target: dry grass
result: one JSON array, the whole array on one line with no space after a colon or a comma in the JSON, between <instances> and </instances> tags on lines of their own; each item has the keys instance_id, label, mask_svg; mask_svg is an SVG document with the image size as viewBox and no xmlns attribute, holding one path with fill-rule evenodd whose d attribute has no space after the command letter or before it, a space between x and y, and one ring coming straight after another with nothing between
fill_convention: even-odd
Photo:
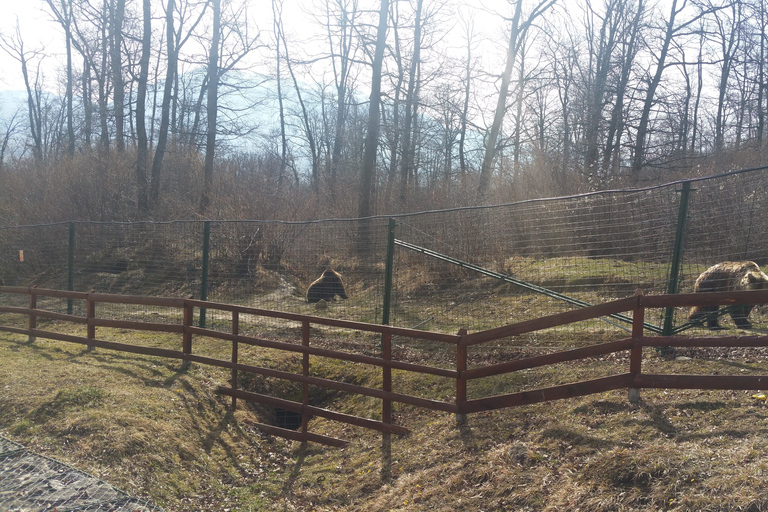
<instances>
[{"instance_id":1,"label":"dry grass","mask_svg":"<svg viewBox=\"0 0 768 512\"><path fill-rule=\"evenodd\" d=\"M135 495L151 499L169 511L340 510L589 510L768 510L763 480L768 471L768 459L763 455L768 423L768 407L748 392L644 390L641 404L629 404L624 391L473 415L466 426L457 425L452 416L403 406L396 408L396 421L413 432L392 442L391 481L382 482L382 436L369 431L316 419L309 425L313 431L353 441L346 449L297 444L260 434L253 424L263 418L240 402L237 412L228 410L228 400L215 394L215 388L229 379L226 371L195 365L182 372L178 362L99 350L88 352L81 347L39 339L30 345L20 336L0 335L0 432L38 452L65 461ZM766 373L767 360L735 354L727 361L701 354L688 361L664 361L649 351L646 364L648 371L742 373ZM615 357L578 368L559 368L555 379L579 378L592 367L602 373L626 371L626 361ZM372 401L336 394L324 397L336 409L376 415L377 405ZM452 386L398 374L395 385L417 395L428 385L435 394L450 396ZM490 380L480 394L539 383L547 374L506 383ZM292 367L296 361L269 354L269 365ZM315 369L326 376L338 373L340 369L327 361ZM361 369L348 377L359 382L378 378ZM163 339L143 339L142 343L163 343Z\"/></svg>"}]
</instances>

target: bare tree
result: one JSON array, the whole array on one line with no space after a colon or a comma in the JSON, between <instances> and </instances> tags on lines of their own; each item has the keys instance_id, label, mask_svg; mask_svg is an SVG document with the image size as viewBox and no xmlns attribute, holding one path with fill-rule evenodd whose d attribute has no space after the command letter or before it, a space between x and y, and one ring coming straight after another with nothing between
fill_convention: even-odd
<instances>
[{"instance_id":1,"label":"bare tree","mask_svg":"<svg viewBox=\"0 0 768 512\"><path fill-rule=\"evenodd\" d=\"M574 110L572 92L574 88L576 63L578 59L578 46L572 41L552 41L551 47L546 50L549 57L552 74L552 82L558 98L560 119L559 138L556 144L560 149L560 165L555 165L554 180L556 184L556 193L561 194L566 193L566 178L570 170L572 145L572 110Z\"/></svg>"},{"instance_id":2,"label":"bare tree","mask_svg":"<svg viewBox=\"0 0 768 512\"><path fill-rule=\"evenodd\" d=\"M200 204L199 213L204 216L211 201L211 190L213 186L213 162L216 149L216 116L218 112L219 86L219 41L221 37L221 0L211 0L211 6L213 10L213 25L211 33L211 49L208 55L208 103L206 109L208 120L208 127L205 142L205 163L203 169L203 191L200 197Z\"/></svg>"},{"instance_id":3,"label":"bare tree","mask_svg":"<svg viewBox=\"0 0 768 512\"><path fill-rule=\"evenodd\" d=\"M757 62L758 70L756 79L758 92L756 101L757 105L757 132L756 136L759 147L763 145L764 134L766 119L766 109L764 103L767 96L766 91L768 88L768 80L766 80L766 59L768 56L766 50L766 41L768 38L768 12L764 1L761 0L757 2L756 17L757 21L758 53Z\"/></svg>"},{"instance_id":4,"label":"bare tree","mask_svg":"<svg viewBox=\"0 0 768 512\"><path fill-rule=\"evenodd\" d=\"M92 90L91 89L91 68L89 59L84 56L83 60L81 86L81 90L83 110L83 144L86 149L90 149L92 144L93 118L93 105L91 99Z\"/></svg>"},{"instance_id":5,"label":"bare tree","mask_svg":"<svg viewBox=\"0 0 768 512\"><path fill-rule=\"evenodd\" d=\"M66 63L66 91L65 96L67 112L67 152L71 157L75 152L75 140L73 115L73 65L72 61L73 27L73 6L71 1L61 0L58 6L54 0L46 0L47 3L55 18L63 28L65 35Z\"/></svg>"},{"instance_id":6,"label":"bare tree","mask_svg":"<svg viewBox=\"0 0 768 512\"><path fill-rule=\"evenodd\" d=\"M9 56L18 61L21 66L22 75L27 95L27 105L30 133L32 140L32 152L35 159L42 160L43 156L43 148L41 90L41 74L39 66L45 54L43 49L26 50L17 19L14 36L10 38L0 34L0 46ZM34 79L30 76L29 67L30 63L37 66Z\"/></svg>"},{"instance_id":7,"label":"bare tree","mask_svg":"<svg viewBox=\"0 0 768 512\"><path fill-rule=\"evenodd\" d=\"M634 151L631 170L632 174L632 179L636 180L645 160L646 145L651 117L651 111L656 99L656 92L661 82L662 76L666 68L669 51L673 38L689 30L690 26L694 24L704 17L722 8L718 7L700 8L696 14L681 22L678 21L678 16L684 11L688 4L688 0L672 0L669 15L664 24L662 41L655 64L655 71L648 84L641 115L635 137Z\"/></svg>"},{"instance_id":8,"label":"bare tree","mask_svg":"<svg viewBox=\"0 0 768 512\"><path fill-rule=\"evenodd\" d=\"M620 41L622 21L625 15L627 4L626 0L606 0L601 14L597 13L589 0L587 0L587 25L591 27L595 23L594 18L599 18L599 35L592 30L587 30L587 40L590 53L590 61L594 63L590 73L588 88L589 99L587 103L585 139L586 149L585 153L584 170L585 176L591 188L595 188L596 182L600 174L598 166L599 144L599 135L604 118L603 113L605 109L609 74L613 67L613 57Z\"/></svg>"},{"instance_id":9,"label":"bare tree","mask_svg":"<svg viewBox=\"0 0 768 512\"><path fill-rule=\"evenodd\" d=\"M717 111L715 123L715 152L719 154L723 151L724 143L726 96L736 51L739 46L739 39L741 20L741 2L736 2L730 5L730 16L728 17L722 15L714 17L720 52L720 76L718 86L718 94Z\"/></svg>"},{"instance_id":10,"label":"bare tree","mask_svg":"<svg viewBox=\"0 0 768 512\"><path fill-rule=\"evenodd\" d=\"M520 173L520 166L523 142L522 137L524 127L523 116L523 108L526 91L527 76L526 75L526 55L528 44L527 38L520 42L520 56L518 68L517 87L516 85L515 96L514 130L512 134L513 164L512 176L514 181L518 180Z\"/></svg>"},{"instance_id":11,"label":"bare tree","mask_svg":"<svg viewBox=\"0 0 768 512\"><path fill-rule=\"evenodd\" d=\"M402 150L401 175L400 203L404 205L406 201L409 180L413 179L415 151L415 135L413 131L419 103L418 95L420 86L418 78L421 64L422 26L422 18L423 0L416 0L412 57L409 69L407 91L406 89Z\"/></svg>"},{"instance_id":12,"label":"bare tree","mask_svg":"<svg viewBox=\"0 0 768 512\"><path fill-rule=\"evenodd\" d=\"M371 216L373 212L372 204L376 157L380 125L380 113L382 70L387 31L387 20L389 9L389 0L381 0L380 5L378 25L376 35L375 51L371 71L371 90L367 129L365 139L365 143L360 182L360 193L358 207L358 216L363 219ZM360 223L359 242L363 251L367 251L370 246L370 239L371 235L368 222L364 221Z\"/></svg>"},{"instance_id":13,"label":"bare tree","mask_svg":"<svg viewBox=\"0 0 768 512\"><path fill-rule=\"evenodd\" d=\"M125 12L125 0L114 0L110 5L112 10L111 19L111 57L114 110L115 120L115 137L117 150L121 152L125 149L124 130L124 88L122 58L123 34L123 27Z\"/></svg>"},{"instance_id":14,"label":"bare tree","mask_svg":"<svg viewBox=\"0 0 768 512\"><path fill-rule=\"evenodd\" d=\"M638 0L634 8L634 15L623 36L621 55L621 70L615 93L615 99L608 126L602 168L611 175L617 173L620 159L621 139L624 128L624 107L630 75L638 49L638 39L640 35L641 22L645 14L645 0Z\"/></svg>"},{"instance_id":15,"label":"bare tree","mask_svg":"<svg viewBox=\"0 0 768 512\"><path fill-rule=\"evenodd\" d=\"M469 108L471 91L471 87L473 76L473 42L475 34L474 29L474 19L470 17L464 21L463 29L466 39L466 52L465 73L463 78L464 92L460 123L459 148L460 173L463 182L467 174L468 169L466 155L466 145L467 133L469 122Z\"/></svg>"},{"instance_id":16,"label":"bare tree","mask_svg":"<svg viewBox=\"0 0 768 512\"><path fill-rule=\"evenodd\" d=\"M165 15L166 25L166 71L161 108L161 118L157 136L157 141L151 170L149 204L151 209L157 206L159 200L161 172L168 142L168 135L170 123L172 102L176 79L180 50L193 33L195 28L203 18L208 2L203 5L189 30L184 34L184 17L182 12L177 30L175 26L174 16L176 8L175 0L167 0Z\"/></svg>"},{"instance_id":17,"label":"bare tree","mask_svg":"<svg viewBox=\"0 0 768 512\"><path fill-rule=\"evenodd\" d=\"M99 143L102 148L108 148L110 141L109 120L109 94L111 86L111 74L108 68L110 59L109 27L110 23L109 6L108 1L102 1L100 5L92 5L89 0L71 0L77 5L72 7L71 26L71 43L74 47L83 57L83 78L82 93L85 110L86 124L85 129L86 147L90 146L91 138L93 109L91 100L92 94L92 82L95 81L97 86L97 112L100 132ZM67 22L51 0L47 0L61 25Z\"/></svg>"},{"instance_id":18,"label":"bare tree","mask_svg":"<svg viewBox=\"0 0 768 512\"><path fill-rule=\"evenodd\" d=\"M136 171L137 193L137 208L140 216L144 216L148 213L149 205L149 184L148 179L149 149L146 126L146 101L151 49L151 22L152 16L150 0L143 0L143 27L139 77L138 79L136 105L137 155Z\"/></svg>"},{"instance_id":19,"label":"bare tree","mask_svg":"<svg viewBox=\"0 0 768 512\"><path fill-rule=\"evenodd\" d=\"M334 78L336 91L336 108L331 157L329 173L331 182L331 190L334 191L337 172L340 162L347 118L347 104L351 77L357 49L357 36L358 0L332 0L325 3L325 25L327 32L327 40L329 47L330 64Z\"/></svg>"},{"instance_id":20,"label":"bare tree","mask_svg":"<svg viewBox=\"0 0 768 512\"><path fill-rule=\"evenodd\" d=\"M283 51L285 55L285 61L294 86L294 90L298 100L301 112L300 118L309 147L311 162L311 181L313 190L318 196L320 188L320 175L319 171L320 165L320 157L319 150L311 123L309 112L290 57L282 21L282 0L272 0L278 3L273 8L276 12L276 20L278 37L282 43ZM296 179L298 184L298 175Z\"/></svg>"},{"instance_id":21,"label":"bare tree","mask_svg":"<svg viewBox=\"0 0 768 512\"><path fill-rule=\"evenodd\" d=\"M276 63L276 71L275 75L276 81L279 112L280 128L280 145L281 151L280 160L279 179L282 180L285 172L287 159L287 144L286 129L285 110L283 102L283 98L281 68L281 54L282 6L282 0L272 0L273 24L273 30L275 41Z\"/></svg>"},{"instance_id":22,"label":"bare tree","mask_svg":"<svg viewBox=\"0 0 768 512\"><path fill-rule=\"evenodd\" d=\"M5 128L2 134L2 138L0 140L0 174L2 174L6 154L11 140L19 130L21 126L21 122L18 118L22 109L17 109L12 115L11 117L3 122Z\"/></svg>"},{"instance_id":23,"label":"bare tree","mask_svg":"<svg viewBox=\"0 0 768 512\"><path fill-rule=\"evenodd\" d=\"M212 195L215 157L218 133L221 128L218 123L219 110L223 107L220 103L222 80L226 73L236 68L238 64L256 45L259 35L251 36L248 29L246 4L219 0L210 0L213 20L207 70L207 97L206 112L207 120L204 167L203 173L204 179L198 211L201 215L205 215L211 202Z\"/></svg>"},{"instance_id":24,"label":"bare tree","mask_svg":"<svg viewBox=\"0 0 768 512\"><path fill-rule=\"evenodd\" d=\"M199 208L199 213L204 216L209 206L213 182L213 170L216 142L219 74L219 49L221 34L221 0L211 0L213 15L213 23L211 37L211 44L209 53L208 70L207 113L207 130L204 167L204 181Z\"/></svg>"},{"instance_id":25,"label":"bare tree","mask_svg":"<svg viewBox=\"0 0 768 512\"><path fill-rule=\"evenodd\" d=\"M478 184L478 201L483 200L489 187L495 157L497 150L496 146L507 107L507 98L512 74L522 41L535 20L554 4L558 0L541 0L534 8L525 19L521 21L523 10L523 0L514 0L514 10L511 22L509 41L507 49L505 68L501 76L498 98L491 127L486 139L485 151Z\"/></svg>"},{"instance_id":26,"label":"bare tree","mask_svg":"<svg viewBox=\"0 0 768 512\"><path fill-rule=\"evenodd\" d=\"M175 0L167 0L166 9L166 38L167 64L163 97L161 107L161 118L156 147L151 170L149 203L151 208L155 207L159 201L160 183L160 178L162 170L162 165L167 145L168 132L172 94L178 60L178 47L175 40L176 36L174 28L174 18Z\"/></svg>"},{"instance_id":27,"label":"bare tree","mask_svg":"<svg viewBox=\"0 0 768 512\"><path fill-rule=\"evenodd\" d=\"M396 72L388 74L394 82L392 86L393 91L390 96L391 102L391 121L387 124L386 119L387 109L382 109L382 116L385 123L385 134L389 147L389 162L385 193L385 202L389 205L397 178L397 170L400 160L399 155L400 149L400 112L401 96L405 74L400 33L400 16L399 12L400 2L390 3L391 13L390 13L392 37L393 41L390 51L393 57L396 68Z\"/></svg>"}]
</instances>

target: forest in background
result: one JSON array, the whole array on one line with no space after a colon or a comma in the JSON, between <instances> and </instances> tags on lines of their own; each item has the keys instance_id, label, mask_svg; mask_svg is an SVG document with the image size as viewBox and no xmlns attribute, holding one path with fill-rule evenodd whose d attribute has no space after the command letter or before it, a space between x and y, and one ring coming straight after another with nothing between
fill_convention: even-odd
<instances>
[{"instance_id":1,"label":"forest in background","mask_svg":"<svg viewBox=\"0 0 768 512\"><path fill-rule=\"evenodd\" d=\"M60 28L65 58L55 77L43 70L46 51L26 43L20 32L0 34L0 49L15 59L26 87L23 105L0 122L0 213L6 226L70 220L109 221L192 218L301 220L337 217L359 217L641 186L757 165L765 160L768 80L765 75L768 9L762 0L670 0L662 2L643 0L510 0L486 6L464 0L318 0L298 5L304 23L297 23L297 3L286 0L47 0L41 3Z\"/></svg>"}]
</instances>

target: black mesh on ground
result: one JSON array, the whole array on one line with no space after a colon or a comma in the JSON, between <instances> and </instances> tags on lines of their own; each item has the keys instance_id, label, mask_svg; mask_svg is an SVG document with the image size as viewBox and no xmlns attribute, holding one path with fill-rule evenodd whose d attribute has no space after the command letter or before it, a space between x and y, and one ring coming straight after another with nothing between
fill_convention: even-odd
<instances>
[{"instance_id":1,"label":"black mesh on ground","mask_svg":"<svg viewBox=\"0 0 768 512\"><path fill-rule=\"evenodd\" d=\"M123 512L162 512L162 509L146 501L134 498L106 483L83 472L49 458L26 451L23 446L0 436L0 509L7 511L42 511Z\"/></svg>"}]
</instances>

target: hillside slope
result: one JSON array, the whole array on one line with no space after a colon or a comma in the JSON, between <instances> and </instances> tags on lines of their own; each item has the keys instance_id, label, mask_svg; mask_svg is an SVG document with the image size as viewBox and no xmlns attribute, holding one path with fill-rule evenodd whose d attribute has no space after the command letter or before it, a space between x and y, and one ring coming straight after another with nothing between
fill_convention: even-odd
<instances>
[{"instance_id":1,"label":"hillside slope","mask_svg":"<svg viewBox=\"0 0 768 512\"><path fill-rule=\"evenodd\" d=\"M293 443L261 434L254 426L259 414L241 402L234 413L228 409L229 400L215 394L216 386L227 382L227 372L197 365L181 372L178 362L84 348L40 339L29 345L21 336L0 334L0 433L32 449L71 464L137 496L148 498L169 511L342 510L346 511L423 510L767 510L768 504L764 483L768 462L764 449L768 423L768 408L750 392L645 390L640 405L629 404L624 391L469 416L468 425L459 427L451 415L399 407L395 421L411 429L411 435L392 439L391 480L382 482L383 453L381 435L353 427L312 419L311 430L352 441L346 449ZM719 367L722 373L765 372L768 364L763 355L728 354L728 358L692 352L692 359L669 362L650 357L643 366L676 365L680 373L694 373L704 365ZM372 405L344 395L331 396L334 408L361 410ZM604 364L625 368L624 361L600 361Z\"/></svg>"}]
</instances>

